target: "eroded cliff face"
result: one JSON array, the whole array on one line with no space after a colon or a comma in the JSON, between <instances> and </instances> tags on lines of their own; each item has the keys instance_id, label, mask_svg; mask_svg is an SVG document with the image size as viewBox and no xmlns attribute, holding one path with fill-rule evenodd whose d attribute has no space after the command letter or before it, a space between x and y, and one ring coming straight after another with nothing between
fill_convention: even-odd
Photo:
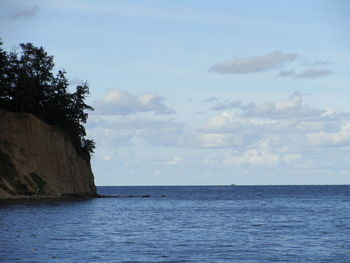
<instances>
[{"instance_id":1,"label":"eroded cliff face","mask_svg":"<svg viewBox=\"0 0 350 263\"><path fill-rule=\"evenodd\" d=\"M96 188L94 183L94 179L89 160L79 155L68 137L58 128L47 124L30 114L20 113L15 113L0 111L0 198L41 197L86 196L96 196Z\"/></svg>"}]
</instances>

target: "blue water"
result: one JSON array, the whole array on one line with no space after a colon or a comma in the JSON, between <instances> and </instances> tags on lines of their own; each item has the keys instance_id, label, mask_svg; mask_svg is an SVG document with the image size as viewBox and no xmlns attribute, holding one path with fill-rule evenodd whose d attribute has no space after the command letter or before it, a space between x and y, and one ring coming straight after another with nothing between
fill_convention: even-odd
<instances>
[{"instance_id":1,"label":"blue water","mask_svg":"<svg viewBox=\"0 0 350 263\"><path fill-rule=\"evenodd\" d=\"M272 262L325 262L350 262L350 186L243 186L177 187L98 187L98 193L130 198L108 198L65 201L61 200L0 202L0 262L157 262L235 262L239 263ZM144 199L140 196L151 196Z\"/></svg>"}]
</instances>

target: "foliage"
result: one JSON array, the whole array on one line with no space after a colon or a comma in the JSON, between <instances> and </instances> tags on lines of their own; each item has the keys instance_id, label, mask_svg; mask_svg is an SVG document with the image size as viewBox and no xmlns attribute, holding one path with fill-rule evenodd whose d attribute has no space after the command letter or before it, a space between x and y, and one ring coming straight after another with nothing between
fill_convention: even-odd
<instances>
[{"instance_id":1,"label":"foliage","mask_svg":"<svg viewBox=\"0 0 350 263\"><path fill-rule=\"evenodd\" d=\"M89 93L89 88L86 82L77 86L75 92L72 93L68 91L69 83L65 76L65 70L59 70L57 74L53 73L54 64L53 60L53 56L49 56L42 47L35 47L32 43L20 44L20 53L15 50L7 52L2 49L2 44L0 41L0 109L4 109L15 112L24 112L31 113L51 125L55 125L66 131L70 136L78 151L89 155L94 152L95 144L92 140L85 139L86 133L84 125L88 117L87 110L93 110L93 108L85 103L85 99Z\"/></svg>"}]
</instances>

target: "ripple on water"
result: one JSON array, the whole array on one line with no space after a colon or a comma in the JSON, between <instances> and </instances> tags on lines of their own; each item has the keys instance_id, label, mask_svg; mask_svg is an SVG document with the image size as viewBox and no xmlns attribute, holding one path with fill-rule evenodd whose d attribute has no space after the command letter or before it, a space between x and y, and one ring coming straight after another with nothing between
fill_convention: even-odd
<instances>
[{"instance_id":1,"label":"ripple on water","mask_svg":"<svg viewBox=\"0 0 350 263\"><path fill-rule=\"evenodd\" d=\"M105 191L114 195L151 196L150 198L105 198L70 202L60 201L52 202L0 203L0 262L141 262L237 262L241 263L274 262L333 262L346 263L350 262L350 231L349 220L350 186L306 187L302 186L292 187L242 187L121 187L99 188L101 192ZM151 198L165 194L165 198Z\"/></svg>"}]
</instances>

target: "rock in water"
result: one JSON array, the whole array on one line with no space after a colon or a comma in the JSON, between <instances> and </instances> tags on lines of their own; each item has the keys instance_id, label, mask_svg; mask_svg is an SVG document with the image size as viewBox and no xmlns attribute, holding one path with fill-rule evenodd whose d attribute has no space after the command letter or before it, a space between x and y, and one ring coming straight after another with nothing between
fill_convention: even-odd
<instances>
[{"instance_id":1,"label":"rock in water","mask_svg":"<svg viewBox=\"0 0 350 263\"><path fill-rule=\"evenodd\" d=\"M97 196L94 181L94 177L91 168L89 155L78 153L69 136L61 129L57 127L48 125L33 115L26 113L16 113L0 111L0 198L43 197L56 197L73 196L90 197Z\"/></svg>"}]
</instances>

